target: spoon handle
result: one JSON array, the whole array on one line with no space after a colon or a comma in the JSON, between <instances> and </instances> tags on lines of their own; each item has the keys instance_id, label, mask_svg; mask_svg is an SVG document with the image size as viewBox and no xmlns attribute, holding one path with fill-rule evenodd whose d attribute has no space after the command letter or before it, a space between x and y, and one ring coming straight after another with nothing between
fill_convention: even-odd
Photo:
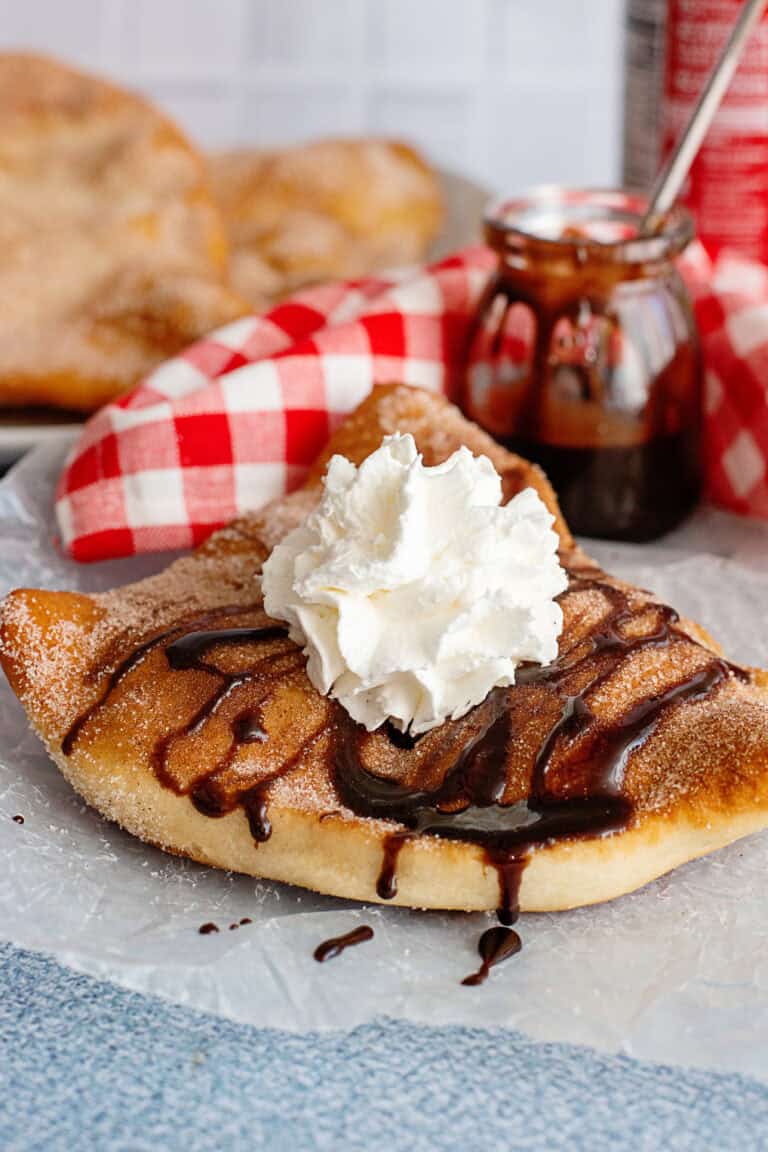
<instances>
[{"instance_id":1,"label":"spoon handle","mask_svg":"<svg viewBox=\"0 0 768 1152\"><path fill-rule=\"evenodd\" d=\"M678 196L691 165L708 130L740 60L743 49L752 31L762 15L768 0L745 0L735 24L717 62L713 68L688 122L673 151L660 171L652 188L649 206L640 224L640 234L653 233Z\"/></svg>"}]
</instances>

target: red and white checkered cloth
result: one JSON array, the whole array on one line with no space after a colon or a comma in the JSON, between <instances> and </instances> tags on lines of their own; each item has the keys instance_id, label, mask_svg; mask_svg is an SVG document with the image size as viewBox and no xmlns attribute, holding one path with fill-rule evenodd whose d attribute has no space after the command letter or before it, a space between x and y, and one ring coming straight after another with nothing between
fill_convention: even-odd
<instances>
[{"instance_id":1,"label":"red and white checkered cloth","mask_svg":"<svg viewBox=\"0 0 768 1152\"><path fill-rule=\"evenodd\" d=\"M722 253L713 268L702 248L697 245L686 256L682 269L692 295L704 350L705 382L704 442L707 498L713 503L742 514L768 519L768 268L734 254Z\"/></svg>"},{"instance_id":2,"label":"red and white checkered cloth","mask_svg":"<svg viewBox=\"0 0 768 1152\"><path fill-rule=\"evenodd\" d=\"M86 425L59 481L55 511L64 547L78 560L88 561L195 545L219 526L297 485L337 424L380 382L404 382L453 395L471 315L496 259L489 250L478 246L404 277L332 284L305 291L263 316L247 317L205 338L154 371L135 391L99 411ZM706 430L709 498L737 511L768 517L768 269L725 259L713 271L702 249L695 247L685 260L685 274L694 295L707 363Z\"/></svg>"}]
</instances>

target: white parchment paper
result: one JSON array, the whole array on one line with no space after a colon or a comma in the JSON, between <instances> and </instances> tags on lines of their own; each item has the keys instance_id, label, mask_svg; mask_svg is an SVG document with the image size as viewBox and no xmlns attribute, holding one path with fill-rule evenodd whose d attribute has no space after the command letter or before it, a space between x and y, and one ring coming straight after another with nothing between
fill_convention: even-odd
<instances>
[{"instance_id":1,"label":"white parchment paper","mask_svg":"<svg viewBox=\"0 0 768 1152\"><path fill-rule=\"evenodd\" d=\"M140 843L85 808L41 750L5 680L0 683L0 934L19 945L48 951L77 969L250 1023L294 1029L349 1027L384 1013L434 1023L514 1026L539 1039L581 1042L645 1058L738 1070L768 1079L768 834L754 836L611 904L569 913L521 917L524 952L494 973L484 988L461 988L458 980L476 966L476 940L488 918L357 906L179 861ZM706 511L660 546L599 546L592 549L609 568L655 590L709 627L736 660L768 664L768 527ZM65 448L54 444L31 455L0 486L0 593L20 584L96 590L145 575L167 563L167 557L78 567L57 554L52 544L51 491ZM375 939L323 966L311 959L316 943L364 921L374 926ZM202 937L197 928L209 920L222 931ZM244 917L254 922L232 931L228 925Z\"/></svg>"}]
</instances>

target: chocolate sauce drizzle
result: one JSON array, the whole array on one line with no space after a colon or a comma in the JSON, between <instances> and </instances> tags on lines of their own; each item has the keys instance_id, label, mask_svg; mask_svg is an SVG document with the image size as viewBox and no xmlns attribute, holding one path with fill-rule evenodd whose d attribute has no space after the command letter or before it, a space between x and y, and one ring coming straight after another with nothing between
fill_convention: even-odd
<instances>
[{"instance_id":1,"label":"chocolate sauce drizzle","mask_svg":"<svg viewBox=\"0 0 768 1152\"><path fill-rule=\"evenodd\" d=\"M384 841L382 862L376 885L376 892L382 900L391 900L397 893L397 864L400 851L404 844L415 838L415 833L403 832L389 834Z\"/></svg>"},{"instance_id":2,"label":"chocolate sauce drizzle","mask_svg":"<svg viewBox=\"0 0 768 1152\"><path fill-rule=\"evenodd\" d=\"M203 935L207 935L220 932L218 926L212 922L208 922L201 925L198 930L199 934Z\"/></svg>"},{"instance_id":3,"label":"chocolate sauce drizzle","mask_svg":"<svg viewBox=\"0 0 768 1152\"><path fill-rule=\"evenodd\" d=\"M481 936L478 943L478 950L482 963L478 970L464 978L461 982L463 986L477 986L483 984L487 978L492 968L520 952L522 943L518 933L509 927L497 926L486 930Z\"/></svg>"},{"instance_id":4,"label":"chocolate sauce drizzle","mask_svg":"<svg viewBox=\"0 0 768 1152\"><path fill-rule=\"evenodd\" d=\"M517 920L521 877L534 849L559 840L606 835L627 828L633 817L633 805L623 790L625 771L632 754L646 742L669 709L704 698L732 675L749 680L748 673L715 657L670 687L643 698L610 724L601 723L590 708L590 698L614 675L624 657L644 649L670 646L691 639L678 628L678 615L670 608L650 602L633 605L626 591L607 582L598 568L571 568L568 593L596 589L609 603L608 613L590 634L577 640L549 666L530 665L519 668L514 689L496 689L470 714L472 736L462 722L445 726L433 752L420 762L418 773L429 779L437 757L449 756L438 787L410 787L368 771L361 756L361 743L370 737L338 706L336 710L334 772L337 790L344 803L358 815L396 822L404 827L386 837L376 891L382 900L396 896L398 858L403 847L420 834L479 844L499 878L499 920L508 927ZM218 818L240 805L245 809L254 840L261 844L272 834L267 805L269 786L295 766L320 733L315 733L269 775L243 790L225 789L221 779L242 746L268 740L261 709L279 679L303 667L303 653L288 640L285 626L209 628L217 618L255 612L255 607L229 606L148 639L108 672L100 697L76 719L62 740L62 750L69 755L82 731L120 682L162 643L171 670L205 672L216 684L211 694L186 723L157 741L151 758L158 781L178 794L187 794L202 814ZM168 766L176 742L198 732L240 688L258 676L260 697L230 720L231 743L223 757L189 788L181 788ZM555 695L557 713L534 755L527 799L506 803L508 752L522 710L538 706L526 689ZM499 928L481 939L482 968L469 981L480 984L494 964L515 953L517 936ZM208 658L214 649L254 643L269 645L245 669L226 673ZM417 756L419 740L386 725L379 732L402 754ZM330 940L323 960L369 935ZM579 691L567 691L573 677L579 678ZM646 618L653 625L633 634Z\"/></svg>"},{"instance_id":5,"label":"chocolate sauce drizzle","mask_svg":"<svg viewBox=\"0 0 768 1152\"><path fill-rule=\"evenodd\" d=\"M369 925L363 925L341 936L331 938L317 946L313 954L315 960L321 963L338 956L347 948L371 940L374 936L374 930Z\"/></svg>"},{"instance_id":6,"label":"chocolate sauce drizzle","mask_svg":"<svg viewBox=\"0 0 768 1152\"><path fill-rule=\"evenodd\" d=\"M633 804L623 792L624 773L632 753L644 745L670 707L704 698L732 674L749 679L742 671L717 657L668 688L640 700L611 724L601 724L589 706L590 697L613 676L624 657L643 649L665 647L690 638L677 629L678 615L669 607L646 602L634 608L624 590L603 581L598 569L583 569L571 575L569 591L596 589L609 601L609 611L590 635L580 640L548 666L531 665L519 668L515 690L496 689L474 712L482 722L479 733L469 739L457 728L455 753L437 789L425 790L372 774L362 763L361 744L367 734L342 715L336 760L336 784L345 803L359 815L396 822L406 827L387 836L376 890L381 899L391 899L397 894L397 862L402 847L417 835L426 835L478 843L499 878L499 920L508 927L517 919L520 882L533 849L559 840L603 836L627 828L633 817ZM514 735L516 707L522 707L520 687L544 687L559 700L559 713L543 737L534 756L528 799L511 803L503 802L507 781L507 750ZM555 752L567 761L566 783L553 790L549 783ZM445 742L438 742L434 757L420 764L418 774L428 779L436 757L445 755ZM400 751L408 751L407 739L386 727L382 731ZM562 687L575 674L588 681L573 695ZM626 630L646 617L653 622L651 629L634 636Z\"/></svg>"},{"instance_id":7,"label":"chocolate sauce drizzle","mask_svg":"<svg viewBox=\"0 0 768 1152\"><path fill-rule=\"evenodd\" d=\"M226 673L205 658L213 648L274 641L287 638L287 627L276 624L256 628L233 628L190 632L174 640L165 649L169 667L177 672L193 670L207 673L218 681L218 686L193 716L183 725L158 741L153 751L153 767L156 776L165 786L180 791L168 769L169 754L177 740L199 732L227 699L257 675L263 675L265 682L264 700L274 684L274 675L296 670L303 665L303 654L295 647L269 652L242 671ZM259 705L251 706L236 715L230 724L231 740L229 750L189 792L192 803L204 816L217 817L227 814L239 805L244 807L254 841L261 844L269 839L272 829L268 814L267 795L269 785L296 764L306 746L302 744L295 754L255 785L233 795L225 792L220 786L222 773L231 766L242 744L264 743L268 739Z\"/></svg>"},{"instance_id":8,"label":"chocolate sauce drizzle","mask_svg":"<svg viewBox=\"0 0 768 1152\"><path fill-rule=\"evenodd\" d=\"M166 641L184 631L185 627L196 628L206 628L222 617L250 614L256 610L254 606L228 605L211 611L185 625L178 624L147 639L134 649L111 669L104 663L98 663L91 673L91 679L97 680L108 673L100 696L78 716L62 738L61 747L63 754L69 756L72 752L83 728L93 716L106 702L108 698L129 673L142 664L149 654Z\"/></svg>"},{"instance_id":9,"label":"chocolate sauce drizzle","mask_svg":"<svg viewBox=\"0 0 768 1152\"><path fill-rule=\"evenodd\" d=\"M62 740L62 752L70 754L86 724L106 702L116 687L158 647L164 645L167 662L171 670L204 672L216 681L216 688L189 720L157 741L152 751L152 764L155 775L162 784L179 794L185 793L169 770L170 755L179 740L199 732L237 690L259 675L262 691L260 701L237 713L231 722L231 744L226 754L209 769L189 791L191 801L202 814L213 818L225 815L239 805L245 809L254 842L263 843L271 836L271 823L268 816L267 797L269 785L296 764L314 737L299 746L293 755L255 785L241 791L227 792L222 786L222 776L232 764L241 745L264 742L268 739L260 706L268 697L277 679L302 667L304 659L300 650L291 643L267 651L245 669L233 673L225 672L207 658L213 649L288 639L287 628L279 623L258 627L233 627L214 629L207 627L218 618L254 612L254 607L228 606L186 624L189 631L178 625L143 642L109 672L101 695L74 722Z\"/></svg>"}]
</instances>

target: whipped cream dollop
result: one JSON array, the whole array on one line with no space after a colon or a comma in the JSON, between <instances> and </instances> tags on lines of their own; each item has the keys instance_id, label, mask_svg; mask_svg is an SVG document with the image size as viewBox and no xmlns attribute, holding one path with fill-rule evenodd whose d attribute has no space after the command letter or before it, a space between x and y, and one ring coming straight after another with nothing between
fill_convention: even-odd
<instances>
[{"instance_id":1,"label":"whipped cream dollop","mask_svg":"<svg viewBox=\"0 0 768 1152\"><path fill-rule=\"evenodd\" d=\"M287 622L292 639L306 648L308 677L322 694L331 693L354 719L371 731L388 719L400 730L420 734L450 718L457 718L482 701L493 687L513 684L516 666L523 661L550 663L557 655L563 613L554 598L566 588L567 577L557 558L558 540L551 515L534 489L526 489L501 507L502 483L490 460L462 447L440 466L425 467L411 434L390 436L358 467L339 454L329 461L321 504L275 548L263 567L262 585L266 613Z\"/></svg>"}]
</instances>

